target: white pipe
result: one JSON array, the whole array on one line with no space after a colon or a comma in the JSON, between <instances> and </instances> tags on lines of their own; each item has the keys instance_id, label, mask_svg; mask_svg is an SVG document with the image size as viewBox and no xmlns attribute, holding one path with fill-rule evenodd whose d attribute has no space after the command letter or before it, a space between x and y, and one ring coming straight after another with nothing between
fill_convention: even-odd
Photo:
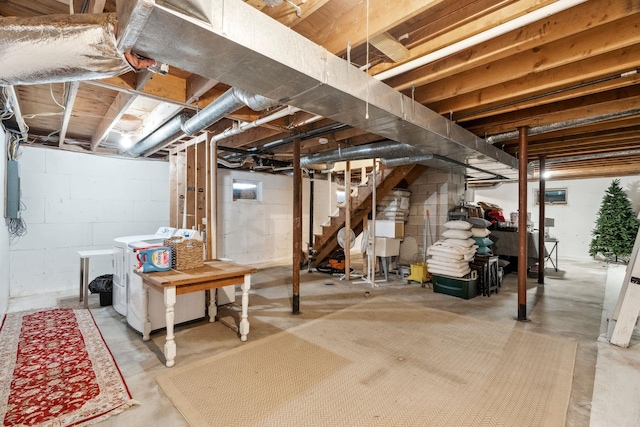
<instances>
[{"instance_id":1,"label":"white pipe","mask_svg":"<svg viewBox=\"0 0 640 427\"><path fill-rule=\"evenodd\" d=\"M373 264L372 273L370 278L372 287L377 287L375 280L375 267L377 263L377 258L375 250L376 246L376 208L377 200L376 196L377 180L376 158L373 159L372 184L372 219L370 224L372 239L372 262L369 264Z\"/></svg>"},{"instance_id":2,"label":"white pipe","mask_svg":"<svg viewBox=\"0 0 640 427\"><path fill-rule=\"evenodd\" d=\"M319 115L315 115L315 116L309 118L301 122L295 124L291 126L293 128L309 124L313 123L322 119L325 117Z\"/></svg>"},{"instance_id":3,"label":"white pipe","mask_svg":"<svg viewBox=\"0 0 640 427\"><path fill-rule=\"evenodd\" d=\"M239 126L227 129L221 133L211 138L211 145L221 140L244 132L249 129L257 127L280 118L290 115L301 110L295 107L288 106L273 114L256 120L251 122L242 122Z\"/></svg>"},{"instance_id":4,"label":"white pipe","mask_svg":"<svg viewBox=\"0 0 640 427\"><path fill-rule=\"evenodd\" d=\"M468 48L522 27L585 2L587 0L559 0L551 4L504 23L468 38L452 44L434 52L430 53L373 76L379 80L385 80L410 71Z\"/></svg>"}]
</instances>

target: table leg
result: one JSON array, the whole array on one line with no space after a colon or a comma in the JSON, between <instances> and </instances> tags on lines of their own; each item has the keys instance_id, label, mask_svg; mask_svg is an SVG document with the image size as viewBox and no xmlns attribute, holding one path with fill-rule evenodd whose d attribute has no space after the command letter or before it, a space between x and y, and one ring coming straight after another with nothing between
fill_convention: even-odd
<instances>
[{"instance_id":1,"label":"table leg","mask_svg":"<svg viewBox=\"0 0 640 427\"><path fill-rule=\"evenodd\" d=\"M143 332L143 341L147 341L150 339L151 325L148 308L149 304L149 286L143 282L142 295L142 310Z\"/></svg>"},{"instance_id":2,"label":"table leg","mask_svg":"<svg viewBox=\"0 0 640 427\"><path fill-rule=\"evenodd\" d=\"M217 314L217 306L216 302L217 296L217 289L211 289L210 292L210 303L208 309L209 317L209 321L211 322L215 322Z\"/></svg>"},{"instance_id":3,"label":"table leg","mask_svg":"<svg viewBox=\"0 0 640 427\"><path fill-rule=\"evenodd\" d=\"M84 258L80 258L80 272L79 283L80 287L79 294L79 302L83 302L84 288Z\"/></svg>"},{"instance_id":4,"label":"table leg","mask_svg":"<svg viewBox=\"0 0 640 427\"><path fill-rule=\"evenodd\" d=\"M175 287L164 287L164 301L166 309L166 341L164 347L164 353L167 367L171 367L175 364L176 350L176 346L174 334L174 306L176 302L176 288Z\"/></svg>"},{"instance_id":5,"label":"table leg","mask_svg":"<svg viewBox=\"0 0 640 427\"><path fill-rule=\"evenodd\" d=\"M83 258L82 261L83 266L82 267L83 277L82 284L83 290L82 288L83 296L83 302L84 308L88 309L88 285L89 263L89 258Z\"/></svg>"},{"instance_id":6,"label":"table leg","mask_svg":"<svg viewBox=\"0 0 640 427\"><path fill-rule=\"evenodd\" d=\"M251 274L246 274L244 278L244 282L241 286L242 294L242 311L240 324L239 329L241 336L241 341L246 341L249 332L248 309L249 296L248 292L251 286Z\"/></svg>"}]
</instances>

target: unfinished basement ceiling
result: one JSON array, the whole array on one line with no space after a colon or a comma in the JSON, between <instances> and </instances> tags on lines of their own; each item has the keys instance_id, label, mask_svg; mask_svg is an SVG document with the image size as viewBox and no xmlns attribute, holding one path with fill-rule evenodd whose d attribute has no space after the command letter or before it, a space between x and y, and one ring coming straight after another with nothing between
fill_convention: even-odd
<instances>
[{"instance_id":1,"label":"unfinished basement ceiling","mask_svg":"<svg viewBox=\"0 0 640 427\"><path fill-rule=\"evenodd\" d=\"M560 11L567 1L410 1L397 4L381 0L370 0L368 14L365 1L323 0L293 1L299 11L286 2L271 8L259 0L246 1L226 0L224 9L221 2L150 2L155 9L173 8L204 18L204 25L185 20L168 43L150 30L135 39L133 52L169 63L169 73L131 72L107 79L77 82L77 96L65 111L68 116L64 142L58 139L65 115L57 104L65 104L70 84L58 83L14 86L24 119L30 130L29 143L83 151L124 155L118 145L123 136L140 139L183 110L193 115L234 85L301 109L282 112L277 119L217 141L220 156L231 162L247 157L246 168L259 161L290 162L292 145L284 141L293 135L302 136L302 155L391 140L410 144L441 167L464 169L471 180L490 179L490 175L512 178L519 144L512 134L521 125L544 131L530 136L528 153L531 166L544 154L554 179L637 174L640 157L638 113L640 50L638 32L640 1L575 2L573 7ZM69 3L62 0L28 1L0 1L1 16L39 16L70 13ZM179 32L187 26L215 34L207 22L212 17L231 26L218 28L217 47L240 49L242 60L236 60L226 52L186 40L172 49L160 47L187 35ZM256 112L244 107L207 128L212 137L278 111L278 107ZM86 2L85 12L117 13L120 30L124 9L111 0ZM150 156L161 158L188 139L180 138ZM226 66L242 64L249 52L252 61L228 74ZM319 69L313 64L326 48L325 68ZM516 22L519 26L500 32L504 22ZM293 77L278 71L284 62L285 69L295 68ZM268 16L285 26L272 26L272 21L256 24ZM74 2L74 13L81 13L84 1ZM381 77L383 83L356 69L365 66L369 75ZM337 65L349 59L353 67ZM367 26L372 44L367 48ZM523 18L541 14L530 22ZM483 140L499 141L490 146Z\"/></svg>"}]
</instances>

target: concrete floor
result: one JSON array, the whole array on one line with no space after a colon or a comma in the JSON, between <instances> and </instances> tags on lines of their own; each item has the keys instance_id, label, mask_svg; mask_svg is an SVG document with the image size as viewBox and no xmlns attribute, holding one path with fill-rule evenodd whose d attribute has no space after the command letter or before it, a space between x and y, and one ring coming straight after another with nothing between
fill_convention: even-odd
<instances>
[{"instance_id":1,"label":"concrete floor","mask_svg":"<svg viewBox=\"0 0 640 427\"><path fill-rule=\"evenodd\" d=\"M303 272L301 276L300 315L291 315L291 268L286 266L264 268L252 277L249 316L251 327L248 339L254 341L376 296L417 303L431 307L578 342L574 379L566 426L635 426L640 425L639 397L640 377L640 346L636 329L629 349L621 349L604 342L601 337L606 328L607 311L613 309L624 273L625 266L610 266L601 262L560 260L560 272L549 269L545 285L539 287L536 279L528 279L527 290L528 322L517 322L517 273L506 274L499 294L466 300L438 293L417 283L407 284L391 275L389 283L378 281L376 289L356 279L348 283L328 274ZM138 425L151 422L159 426L189 426L155 382L154 376L166 370L162 353L165 332L154 333L147 343L110 307L100 307L97 294L89 298L91 311L125 378L132 394L141 404L103 422L102 426ZM226 322L200 321L176 328L177 355L176 367L243 345L236 332L223 323L235 324L239 309L234 305L219 312ZM10 312L39 307L78 305L75 295L46 295L10 301ZM613 267L614 279L607 281L608 273ZM625 388L618 387L618 381L630 384Z\"/></svg>"}]
</instances>

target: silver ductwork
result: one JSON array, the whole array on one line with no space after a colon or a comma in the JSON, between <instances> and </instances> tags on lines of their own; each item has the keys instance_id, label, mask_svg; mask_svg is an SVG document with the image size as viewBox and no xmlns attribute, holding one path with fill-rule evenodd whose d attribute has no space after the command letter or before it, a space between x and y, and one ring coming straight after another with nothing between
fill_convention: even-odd
<instances>
[{"instance_id":1,"label":"silver ductwork","mask_svg":"<svg viewBox=\"0 0 640 427\"><path fill-rule=\"evenodd\" d=\"M301 167L306 167L317 164L332 163L342 161L362 160L376 158L391 158L416 155L420 154L415 148L407 144L403 144L392 141L384 141L376 143L368 144L325 152L311 155L299 158Z\"/></svg>"},{"instance_id":2,"label":"silver ductwork","mask_svg":"<svg viewBox=\"0 0 640 427\"><path fill-rule=\"evenodd\" d=\"M470 164L510 178L517 178L517 160L456 124L360 70L242 1L218 0L117 0L118 23L129 36L120 40L120 50L131 50L141 55L235 87L241 87L246 90L317 115L414 147L418 152L445 156L463 164Z\"/></svg>"},{"instance_id":3,"label":"silver ductwork","mask_svg":"<svg viewBox=\"0 0 640 427\"><path fill-rule=\"evenodd\" d=\"M246 105L254 111L258 111L278 105L278 103L260 95L252 94L243 90L234 87L228 90L214 101L185 123L182 128L185 134L190 136L215 123L227 115Z\"/></svg>"},{"instance_id":4,"label":"silver ductwork","mask_svg":"<svg viewBox=\"0 0 640 427\"><path fill-rule=\"evenodd\" d=\"M130 148L127 152L134 156L155 152L177 137L182 133L186 135L191 136L210 126L229 114L246 105L255 110L263 110L278 105L276 102L262 96L253 94L237 88L231 88L190 119L186 112L176 116L151 134Z\"/></svg>"},{"instance_id":5,"label":"silver ductwork","mask_svg":"<svg viewBox=\"0 0 640 427\"><path fill-rule=\"evenodd\" d=\"M73 15L51 15L25 18L21 17L2 17L2 36L0 44L0 85L21 85L51 83L98 79L116 76L133 70L117 47L115 32L116 18L115 14L77 14Z\"/></svg>"},{"instance_id":6,"label":"silver ductwork","mask_svg":"<svg viewBox=\"0 0 640 427\"><path fill-rule=\"evenodd\" d=\"M396 167L411 164L419 164L440 169L467 176L472 173L480 180L494 179L499 180L506 180L506 176L496 173L435 154L423 153L412 146L391 141L384 141L378 143L368 144L325 152L302 157L300 161L301 166L316 169L322 164L331 164L338 161L348 161L378 158L385 166Z\"/></svg>"},{"instance_id":7,"label":"silver ductwork","mask_svg":"<svg viewBox=\"0 0 640 427\"><path fill-rule=\"evenodd\" d=\"M416 156L402 157L387 159L381 159L381 162L386 166L391 167L395 167L410 164L420 164L424 162L430 161L434 159L434 156L431 154L420 154Z\"/></svg>"},{"instance_id":8,"label":"silver ductwork","mask_svg":"<svg viewBox=\"0 0 640 427\"><path fill-rule=\"evenodd\" d=\"M640 109L633 109L629 110L617 112L590 117L536 126L528 128L527 135L534 135L556 131L601 122L640 114ZM517 130L488 136L485 141L490 144L496 144L505 141L519 138L519 131Z\"/></svg>"},{"instance_id":9,"label":"silver ductwork","mask_svg":"<svg viewBox=\"0 0 640 427\"><path fill-rule=\"evenodd\" d=\"M171 140L176 138L183 132L182 127L190 117L187 113L181 113L169 120L162 126L127 150L128 153L136 157L149 152L156 151L158 147L166 143L167 140Z\"/></svg>"}]
</instances>

